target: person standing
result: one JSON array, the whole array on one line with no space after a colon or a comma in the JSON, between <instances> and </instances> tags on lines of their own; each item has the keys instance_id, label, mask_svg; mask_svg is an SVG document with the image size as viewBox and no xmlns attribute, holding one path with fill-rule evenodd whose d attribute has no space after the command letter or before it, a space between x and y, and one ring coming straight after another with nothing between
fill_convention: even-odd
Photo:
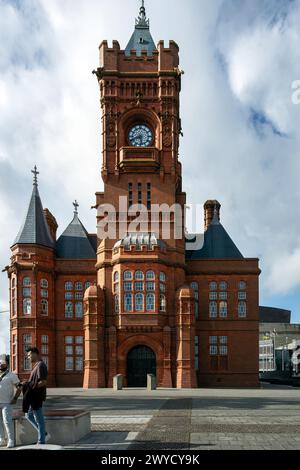
<instances>
[{"instance_id":1,"label":"person standing","mask_svg":"<svg viewBox=\"0 0 300 470\"><path fill-rule=\"evenodd\" d=\"M39 350L35 347L27 348L28 357L32 365L32 370L28 381L23 384L23 411L28 421L36 430L38 434L38 444L43 444L50 439L50 435L46 433L44 416L43 411L43 404L46 399L46 391L48 371L45 363L40 358Z\"/></svg>"},{"instance_id":2,"label":"person standing","mask_svg":"<svg viewBox=\"0 0 300 470\"><path fill-rule=\"evenodd\" d=\"M9 371L8 364L6 360L0 360L0 446L4 446L5 440L4 427L7 435L7 448L12 448L15 446L15 442L14 427L12 415L12 406L16 403L19 396L21 392L22 387L19 379L17 375Z\"/></svg>"}]
</instances>

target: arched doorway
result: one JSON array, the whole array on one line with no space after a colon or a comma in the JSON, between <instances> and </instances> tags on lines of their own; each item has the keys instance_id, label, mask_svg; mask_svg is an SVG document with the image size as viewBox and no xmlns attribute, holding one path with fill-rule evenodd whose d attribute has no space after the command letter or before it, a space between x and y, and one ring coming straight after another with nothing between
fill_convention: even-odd
<instances>
[{"instance_id":1,"label":"arched doorway","mask_svg":"<svg viewBox=\"0 0 300 470\"><path fill-rule=\"evenodd\" d=\"M147 374L152 374L156 375L156 358L155 354L152 349L146 346L140 345L136 346L128 352L127 359L127 387L147 387Z\"/></svg>"}]
</instances>

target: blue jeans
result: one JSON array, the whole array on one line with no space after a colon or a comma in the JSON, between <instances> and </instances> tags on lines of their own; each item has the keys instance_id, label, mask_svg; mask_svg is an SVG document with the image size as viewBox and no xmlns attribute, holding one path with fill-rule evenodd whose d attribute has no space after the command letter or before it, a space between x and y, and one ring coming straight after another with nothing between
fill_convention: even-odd
<instances>
[{"instance_id":1,"label":"blue jeans","mask_svg":"<svg viewBox=\"0 0 300 470\"><path fill-rule=\"evenodd\" d=\"M26 414L26 418L35 429L37 430L38 434L38 444L45 444L45 437L46 433L45 428L45 422L42 407L37 410L33 410L30 406L28 413Z\"/></svg>"}]
</instances>

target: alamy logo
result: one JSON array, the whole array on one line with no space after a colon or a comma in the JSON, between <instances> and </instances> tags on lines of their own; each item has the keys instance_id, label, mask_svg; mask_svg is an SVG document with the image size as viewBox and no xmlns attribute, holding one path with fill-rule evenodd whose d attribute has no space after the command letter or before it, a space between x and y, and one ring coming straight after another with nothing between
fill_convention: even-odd
<instances>
[{"instance_id":1,"label":"alamy logo","mask_svg":"<svg viewBox=\"0 0 300 470\"><path fill-rule=\"evenodd\" d=\"M102 204L97 207L97 216L98 220L97 227L97 234L99 239L105 239L118 240L123 238L130 233L150 233L155 235L162 240L180 240L185 239L186 249L192 251L202 249L204 241L204 234L189 234L186 230L186 214L188 209L190 211L193 228L197 226L197 216L200 212L199 205L187 206L182 206L176 203L170 206L166 203L162 204L152 204L150 209L143 204L129 204L127 196L119 196L118 208L111 204Z\"/></svg>"}]
</instances>

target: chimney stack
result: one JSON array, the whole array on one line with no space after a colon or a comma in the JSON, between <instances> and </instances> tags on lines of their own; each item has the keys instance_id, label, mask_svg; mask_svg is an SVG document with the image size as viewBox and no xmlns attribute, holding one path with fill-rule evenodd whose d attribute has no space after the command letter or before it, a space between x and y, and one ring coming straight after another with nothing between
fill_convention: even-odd
<instances>
[{"instance_id":1,"label":"chimney stack","mask_svg":"<svg viewBox=\"0 0 300 470\"><path fill-rule=\"evenodd\" d=\"M56 234L58 226L57 222L55 218L50 211L46 208L45 210L44 208L44 215L51 234L53 240L56 241Z\"/></svg>"},{"instance_id":2,"label":"chimney stack","mask_svg":"<svg viewBox=\"0 0 300 470\"><path fill-rule=\"evenodd\" d=\"M221 204L216 200L208 200L204 205L204 230L206 231L208 228L213 219L215 210L216 209L218 217L219 222L220 220L220 212Z\"/></svg>"}]
</instances>

